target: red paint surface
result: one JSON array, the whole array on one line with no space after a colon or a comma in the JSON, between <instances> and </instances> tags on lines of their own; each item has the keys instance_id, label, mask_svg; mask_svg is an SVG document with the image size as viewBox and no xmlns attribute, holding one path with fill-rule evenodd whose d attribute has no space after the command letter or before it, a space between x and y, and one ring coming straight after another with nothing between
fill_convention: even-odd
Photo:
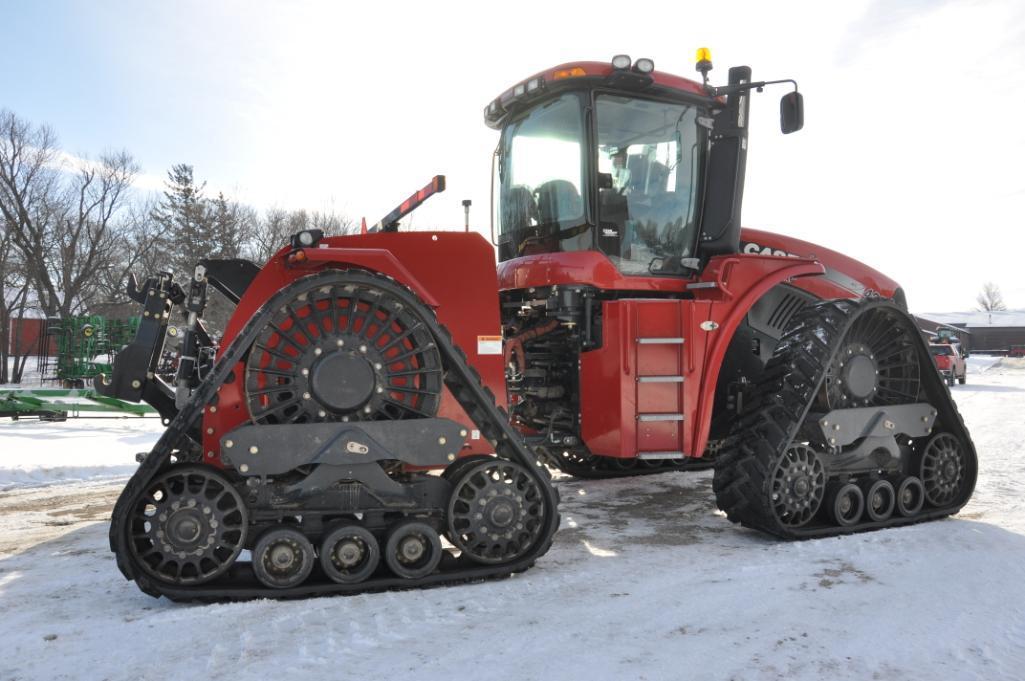
<instances>
[{"instance_id":1,"label":"red paint surface","mask_svg":"<svg viewBox=\"0 0 1025 681\"><path fill-rule=\"evenodd\" d=\"M692 456L701 456L707 443L716 383L730 341L752 305L771 288L784 281L823 273L822 266L812 260L767 256L722 256L711 259L700 281L715 283L715 288L694 289L692 299L625 299L603 302L603 347L581 354L581 437L594 454L629 458L646 451L681 451ZM638 413L683 413L684 421L638 421ZM683 375L684 383L638 383L639 376ZM638 338L663 338L684 337L684 344L638 344ZM702 322L714 322L714 329L701 328Z\"/></svg>"},{"instance_id":2,"label":"red paint surface","mask_svg":"<svg viewBox=\"0 0 1025 681\"><path fill-rule=\"evenodd\" d=\"M506 404L503 359L501 355L477 355L478 335L496 336L501 334L497 280L492 246L479 234L460 232L393 232L324 238L319 249L307 249L308 259L298 267L286 267L287 248L276 254L259 273L243 296L226 328L222 348L226 348L246 323L270 297L286 285L313 272L328 268L354 267L387 274L413 290L424 300L432 301L439 320L451 333L456 344L466 352L469 362L481 375L483 383L492 389L500 406ZM235 366L235 381L219 388L216 410L204 412L203 443L206 460L220 466L219 438L250 419L243 394L244 364ZM472 422L446 389L440 406L439 415L473 428ZM464 445L462 454L492 452L485 440L470 437Z\"/></svg>"}]
</instances>

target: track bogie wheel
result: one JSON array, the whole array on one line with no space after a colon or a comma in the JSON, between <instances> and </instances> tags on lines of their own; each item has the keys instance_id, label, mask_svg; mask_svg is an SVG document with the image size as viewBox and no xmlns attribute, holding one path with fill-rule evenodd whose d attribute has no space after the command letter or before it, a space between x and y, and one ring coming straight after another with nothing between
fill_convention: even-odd
<instances>
[{"instance_id":1,"label":"track bogie wheel","mask_svg":"<svg viewBox=\"0 0 1025 681\"><path fill-rule=\"evenodd\" d=\"M895 505L895 491L893 486L889 481L880 479L865 485L864 487L865 513L869 519L876 522L886 520L892 515Z\"/></svg>"},{"instance_id":2,"label":"track bogie wheel","mask_svg":"<svg viewBox=\"0 0 1025 681\"><path fill-rule=\"evenodd\" d=\"M918 477L912 476L908 476L903 479L897 488L895 495L896 507L897 513L905 517L912 517L918 514L923 507L925 499L924 488L922 482Z\"/></svg>"},{"instance_id":3,"label":"track bogie wheel","mask_svg":"<svg viewBox=\"0 0 1025 681\"><path fill-rule=\"evenodd\" d=\"M442 548L439 535L430 525L416 521L407 521L399 524L391 531L385 547L385 562L395 575L405 579L419 579L432 573L438 565L442 556Z\"/></svg>"},{"instance_id":4,"label":"track bogie wheel","mask_svg":"<svg viewBox=\"0 0 1025 681\"><path fill-rule=\"evenodd\" d=\"M380 557L380 548L374 535L364 527L356 525L346 525L330 531L322 541L319 554L321 567L327 576L336 583L349 584L362 582L372 575L379 565Z\"/></svg>"},{"instance_id":5,"label":"track bogie wheel","mask_svg":"<svg viewBox=\"0 0 1025 681\"><path fill-rule=\"evenodd\" d=\"M455 484L449 503L447 537L466 557L483 564L495 564L515 560L529 551L536 541L542 528L545 512L543 495L528 471L518 464L496 458L489 461L482 461L464 471L462 476Z\"/></svg>"},{"instance_id":6,"label":"track bogie wheel","mask_svg":"<svg viewBox=\"0 0 1025 681\"><path fill-rule=\"evenodd\" d=\"M843 527L849 527L858 523L864 508L864 496L861 490L856 484L848 483L836 486L830 498L829 507L830 515L836 524Z\"/></svg>"},{"instance_id":7,"label":"track bogie wheel","mask_svg":"<svg viewBox=\"0 0 1025 681\"><path fill-rule=\"evenodd\" d=\"M258 580L266 586L276 589L284 589L298 586L309 576L315 561L314 548L308 539L297 529L284 526L279 526L266 531L260 538L252 551L252 563L254 572Z\"/></svg>"},{"instance_id":8,"label":"track bogie wheel","mask_svg":"<svg viewBox=\"0 0 1025 681\"><path fill-rule=\"evenodd\" d=\"M136 504L131 517L129 541L133 554L144 571L161 582L177 585L194 585L208 582L225 573L236 560L244 545L248 527L248 511L239 493L222 474L206 466L175 466L154 479Z\"/></svg>"}]
</instances>

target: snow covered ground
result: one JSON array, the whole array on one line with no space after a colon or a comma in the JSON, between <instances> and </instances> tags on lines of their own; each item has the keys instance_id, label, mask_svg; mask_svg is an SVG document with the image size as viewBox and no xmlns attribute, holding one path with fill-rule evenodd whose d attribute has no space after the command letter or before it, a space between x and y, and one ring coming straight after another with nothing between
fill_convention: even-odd
<instances>
[{"instance_id":1,"label":"snow covered ground","mask_svg":"<svg viewBox=\"0 0 1025 681\"><path fill-rule=\"evenodd\" d=\"M501 582L419 591L288 602L185 606L150 599L120 577L106 544L106 517L120 487L107 478L128 473L134 452L144 449L160 430L156 421L0 424L0 585L0 679L396 679L874 679L1022 679L1025 672L1025 362L1005 360L994 366L970 368L969 384L952 389L979 450L981 471L974 499L956 519L850 537L781 544L732 525L715 509L708 473L601 482L560 481L564 521L552 551L527 573Z\"/></svg>"}]
</instances>

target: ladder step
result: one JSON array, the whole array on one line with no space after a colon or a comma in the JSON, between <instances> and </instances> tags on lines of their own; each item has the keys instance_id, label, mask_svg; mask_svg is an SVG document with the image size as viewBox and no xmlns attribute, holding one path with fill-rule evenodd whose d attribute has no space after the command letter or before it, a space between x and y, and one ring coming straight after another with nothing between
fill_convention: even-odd
<instances>
[{"instance_id":1,"label":"ladder step","mask_svg":"<svg viewBox=\"0 0 1025 681\"><path fill-rule=\"evenodd\" d=\"M684 414L668 413L649 413L647 414L638 414L637 419L642 422L663 421L684 421Z\"/></svg>"},{"instance_id":2,"label":"ladder step","mask_svg":"<svg viewBox=\"0 0 1025 681\"><path fill-rule=\"evenodd\" d=\"M641 376L636 379L640 383L684 383L684 376L668 376Z\"/></svg>"},{"instance_id":3,"label":"ladder step","mask_svg":"<svg viewBox=\"0 0 1025 681\"><path fill-rule=\"evenodd\" d=\"M645 452L637 452L637 458L649 460L670 459L680 459L687 458L683 451L649 451Z\"/></svg>"},{"instance_id":4,"label":"ladder step","mask_svg":"<svg viewBox=\"0 0 1025 681\"><path fill-rule=\"evenodd\" d=\"M683 344L686 340L681 337L651 337L649 338L637 338L636 341L639 344Z\"/></svg>"}]
</instances>

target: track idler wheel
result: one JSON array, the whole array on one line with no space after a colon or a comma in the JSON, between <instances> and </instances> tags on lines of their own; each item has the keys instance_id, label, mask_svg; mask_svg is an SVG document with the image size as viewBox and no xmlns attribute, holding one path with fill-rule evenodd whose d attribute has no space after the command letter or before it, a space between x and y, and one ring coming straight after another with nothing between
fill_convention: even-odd
<instances>
[{"instance_id":1,"label":"track idler wheel","mask_svg":"<svg viewBox=\"0 0 1025 681\"><path fill-rule=\"evenodd\" d=\"M259 581L270 588L283 589L298 586L309 576L314 564L314 548L308 539L298 530L288 527L277 527L269 530L263 534L252 551L252 562L254 573Z\"/></svg>"},{"instance_id":2,"label":"track idler wheel","mask_svg":"<svg viewBox=\"0 0 1025 681\"><path fill-rule=\"evenodd\" d=\"M439 535L431 526L421 522L407 521L396 526L389 535L385 549L385 562L395 575L405 579L419 579L432 573L442 558L442 548Z\"/></svg>"},{"instance_id":3,"label":"track idler wheel","mask_svg":"<svg viewBox=\"0 0 1025 681\"><path fill-rule=\"evenodd\" d=\"M366 529L357 525L349 525L332 530L322 541L320 552L320 561L322 569L329 578L337 583L348 584L357 583L365 580L373 574L380 562L380 548L374 535Z\"/></svg>"},{"instance_id":4,"label":"track idler wheel","mask_svg":"<svg viewBox=\"0 0 1025 681\"><path fill-rule=\"evenodd\" d=\"M963 493L963 488L967 480L968 466L967 456L964 448L956 437L948 433L938 433L930 439L923 450L921 460L921 479L924 486L925 498L932 505L942 507L954 503Z\"/></svg>"},{"instance_id":5,"label":"track idler wheel","mask_svg":"<svg viewBox=\"0 0 1025 681\"><path fill-rule=\"evenodd\" d=\"M895 505L895 491L893 486L888 480L877 480L866 486L864 490L865 512L868 518L873 521L882 521L887 519L892 515Z\"/></svg>"},{"instance_id":6,"label":"track idler wheel","mask_svg":"<svg viewBox=\"0 0 1025 681\"><path fill-rule=\"evenodd\" d=\"M896 491L896 509L899 514L905 517L911 517L918 514L923 508L925 498L924 487L920 479L914 476L908 476L902 480Z\"/></svg>"},{"instance_id":7,"label":"track idler wheel","mask_svg":"<svg viewBox=\"0 0 1025 681\"><path fill-rule=\"evenodd\" d=\"M825 493L826 479L824 467L817 454L813 449L805 445L795 445L790 447L777 463L772 474L772 506L777 519L781 524L791 527L798 527L805 524L813 518L819 509Z\"/></svg>"},{"instance_id":8,"label":"track idler wheel","mask_svg":"<svg viewBox=\"0 0 1025 681\"><path fill-rule=\"evenodd\" d=\"M227 479L213 469L200 466L176 466L154 479L133 509L130 528L130 545L135 558L146 573L162 582L178 585L193 585L205 583L225 573L236 560L244 545L248 526L248 512L240 495Z\"/></svg>"},{"instance_id":9,"label":"track idler wheel","mask_svg":"<svg viewBox=\"0 0 1025 681\"><path fill-rule=\"evenodd\" d=\"M836 486L830 498L829 509L831 517L838 526L849 527L856 524L861 516L864 508L864 496L861 489L855 484L851 483Z\"/></svg>"},{"instance_id":10,"label":"track idler wheel","mask_svg":"<svg viewBox=\"0 0 1025 681\"><path fill-rule=\"evenodd\" d=\"M463 475L455 484L448 508L448 538L464 555L478 563L495 564L514 560L527 553L533 546L541 530L545 511L543 497L535 481L523 466L501 459L491 458L463 471Z\"/></svg>"}]
</instances>

